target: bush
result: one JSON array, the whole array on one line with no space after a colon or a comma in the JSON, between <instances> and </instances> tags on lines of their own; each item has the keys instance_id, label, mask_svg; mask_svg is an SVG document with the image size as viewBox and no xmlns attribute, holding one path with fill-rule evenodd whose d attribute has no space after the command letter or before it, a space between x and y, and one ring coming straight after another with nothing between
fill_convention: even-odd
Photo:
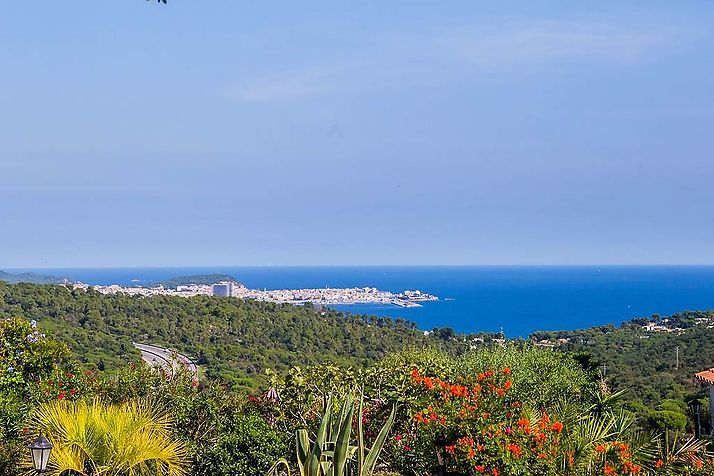
<instances>
[{"instance_id":1,"label":"bush","mask_svg":"<svg viewBox=\"0 0 714 476\"><path fill-rule=\"evenodd\" d=\"M268 425L263 418L257 415L236 416L236 417L222 426L215 436L215 442L195 441L194 458L192 473L197 476L210 476L219 475L232 476L236 475L249 476L264 476L275 461L289 454L289 447L285 440L285 436Z\"/></svg>"},{"instance_id":2,"label":"bush","mask_svg":"<svg viewBox=\"0 0 714 476\"><path fill-rule=\"evenodd\" d=\"M686 427L688 421L687 416L679 412L664 410L657 410L649 412L649 418L650 424L654 427L664 431L668 430L683 431Z\"/></svg>"}]
</instances>

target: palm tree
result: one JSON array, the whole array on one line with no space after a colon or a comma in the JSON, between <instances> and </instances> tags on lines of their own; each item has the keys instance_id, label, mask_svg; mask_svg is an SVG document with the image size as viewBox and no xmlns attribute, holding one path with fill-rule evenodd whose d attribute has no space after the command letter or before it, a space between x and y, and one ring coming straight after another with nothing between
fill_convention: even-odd
<instances>
[{"instance_id":1,"label":"palm tree","mask_svg":"<svg viewBox=\"0 0 714 476\"><path fill-rule=\"evenodd\" d=\"M69 474L92 476L104 475L119 476L141 476L148 475L185 476L187 461L186 450L182 443L174 439L171 434L171 420L167 412L160 410L145 399L118 405L108 405L96 399L90 402L82 401L77 402L57 401L39 406L33 417L32 426L35 432L43 431L54 446L48 470L48 476L63 476ZM27 466L32 466L27 460Z\"/></svg>"}]
</instances>

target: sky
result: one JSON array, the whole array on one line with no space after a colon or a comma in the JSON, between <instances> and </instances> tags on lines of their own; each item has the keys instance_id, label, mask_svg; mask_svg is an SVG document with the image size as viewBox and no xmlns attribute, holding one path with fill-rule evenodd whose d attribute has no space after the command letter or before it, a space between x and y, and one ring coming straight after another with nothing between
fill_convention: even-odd
<instances>
[{"instance_id":1,"label":"sky","mask_svg":"<svg viewBox=\"0 0 714 476\"><path fill-rule=\"evenodd\" d=\"M153 266L507 264L712 264L714 259L714 5L709 1L544 1L500 2L396 0L310 1L169 0L168 5L140 0L6 2L0 22L0 268Z\"/></svg>"}]
</instances>

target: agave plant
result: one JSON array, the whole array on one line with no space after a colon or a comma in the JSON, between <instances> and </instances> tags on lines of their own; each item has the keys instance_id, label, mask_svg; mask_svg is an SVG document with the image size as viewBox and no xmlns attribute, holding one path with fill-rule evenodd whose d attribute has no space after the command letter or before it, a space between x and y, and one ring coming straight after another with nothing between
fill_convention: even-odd
<instances>
[{"instance_id":1,"label":"agave plant","mask_svg":"<svg viewBox=\"0 0 714 476\"><path fill-rule=\"evenodd\" d=\"M38 433L41 429L54 446L48 470L48 476L59 476L63 474L137 476L161 474L168 476L184 476L187 463L186 451L183 445L171 436L171 421L167 412L158 409L145 399L120 405L107 405L99 400L75 402L57 401L40 406L33 416L32 427ZM25 466L33 467L28 459Z\"/></svg>"},{"instance_id":2,"label":"agave plant","mask_svg":"<svg viewBox=\"0 0 714 476\"><path fill-rule=\"evenodd\" d=\"M363 397L360 397L357 406L353 394L347 394L336 422L332 419L333 400L330 396L325 405L324 414L316 434L315 440L311 442L306 429L296 431L296 454L300 476L344 476L348 474L356 476L368 476L373 474L378 458L394 422L397 407L393 407L387 421L381 429L371 447L367 448L365 442L361 416L363 412ZM290 474L289 463L281 458L269 471L269 475L277 475L281 466ZM358 412L356 445L351 445L352 422L356 410Z\"/></svg>"}]
</instances>

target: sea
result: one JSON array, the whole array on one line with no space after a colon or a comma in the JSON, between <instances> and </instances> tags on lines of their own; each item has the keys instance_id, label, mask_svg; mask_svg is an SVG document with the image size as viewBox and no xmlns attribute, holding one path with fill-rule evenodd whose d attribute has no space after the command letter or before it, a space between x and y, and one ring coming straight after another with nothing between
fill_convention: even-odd
<instances>
[{"instance_id":1,"label":"sea","mask_svg":"<svg viewBox=\"0 0 714 476\"><path fill-rule=\"evenodd\" d=\"M283 289L330 287L372 287L397 292L416 289L437 295L440 299L417 308L402 308L390 305L346 305L333 307L346 312L403 318L415 322L420 330L430 330L436 327L450 327L459 332L503 332L509 337L526 337L532 332L542 330L570 330L608 324L617 324L636 317L648 317L655 313L664 316L680 311L714 309L714 266L383 266L345 267L203 267L157 268L27 269L8 270L12 272L33 272L67 277L73 280L96 285L142 285L179 276L218 273L231 275L250 288Z\"/></svg>"}]
</instances>

